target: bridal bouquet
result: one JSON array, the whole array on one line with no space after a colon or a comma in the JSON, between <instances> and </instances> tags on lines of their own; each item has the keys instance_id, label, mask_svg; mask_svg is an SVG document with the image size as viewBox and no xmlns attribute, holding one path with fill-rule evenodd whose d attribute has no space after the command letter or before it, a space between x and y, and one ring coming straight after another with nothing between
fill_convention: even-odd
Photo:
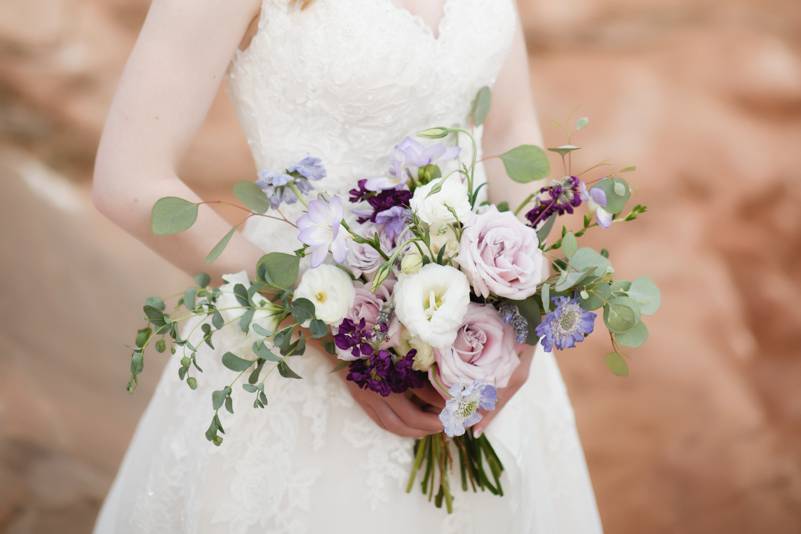
<instances>
[{"instance_id":1,"label":"bridal bouquet","mask_svg":"<svg viewBox=\"0 0 801 534\"><path fill-rule=\"evenodd\" d=\"M394 149L389 170L381 177L356 178L348 199L316 192L314 184L327 174L322 161L310 156L285 169L263 171L257 181L236 183L234 192L249 216L282 220L303 246L291 254L272 252L258 260L255 280L242 273L225 276L222 286L212 286L208 274L195 276L196 285L183 291L173 312L167 313L163 299L149 298L143 309L148 325L138 331L132 357L129 390L135 389L147 346L181 357L179 377L195 390L201 366L196 354L202 343L213 347L215 333L232 327L249 337L246 352L221 354L221 363L232 372L233 381L212 394L213 415L205 437L218 446L224 441L219 410L233 411L234 391L251 396L254 407L263 408L268 402L264 379L270 368L289 380L302 378L292 369L291 359L305 354L308 339L318 339L346 370L348 380L379 395L410 395L429 383L445 399L440 417L444 432L417 440L407 491L411 491L419 474L421 490L439 506L452 510L451 471L458 468L462 488L503 494L501 483L502 464L486 435L476 436L470 428L496 406L496 389L506 387L519 361L519 346L541 344L546 351L572 348L593 332L600 313L613 347L604 359L615 375L629 374L622 347L639 347L649 335L642 318L659 308L659 291L647 277L629 281L616 279L607 251L579 246L578 240L590 230L636 220L647 209L639 204L627 209L632 190L620 171L591 180L571 172L571 154L580 147L570 144L548 149L562 158L563 177L532 186L530 194L516 206L484 202L477 172L476 141L469 129L436 126L401 141ZM546 179L551 171L545 150L524 144L499 156L510 179L524 184ZM181 232L193 226L200 206L177 197L161 198L152 209L152 231L161 235ZM489 107L490 92L485 87L477 96L470 114L473 125L481 125ZM584 210L579 226L554 231L560 216ZM281 205L296 203L304 207L301 217L291 221L282 214ZM208 262L219 256L237 228L232 228L209 254ZM472 153L464 162L460 157L459 139L472 143ZM195 316L197 326L184 335L178 323ZM587 119L578 120L576 130L586 127Z\"/></svg>"}]
</instances>

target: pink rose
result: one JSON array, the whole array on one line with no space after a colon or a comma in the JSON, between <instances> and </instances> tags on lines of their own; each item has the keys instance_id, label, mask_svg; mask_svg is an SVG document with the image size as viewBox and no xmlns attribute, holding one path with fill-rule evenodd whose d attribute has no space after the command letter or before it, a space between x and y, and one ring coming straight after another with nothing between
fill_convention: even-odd
<instances>
[{"instance_id":1,"label":"pink rose","mask_svg":"<svg viewBox=\"0 0 801 534\"><path fill-rule=\"evenodd\" d=\"M367 285L356 285L353 304L346 317L358 324L364 318L367 329L372 329L378 322L381 311L392 300L392 290L395 283L395 279L389 278L373 293ZM389 322L389 328L381 348L386 348L398 344L400 331L400 324L397 318L393 315ZM341 360L354 360L349 351L343 351L337 348L337 352Z\"/></svg>"},{"instance_id":2,"label":"pink rose","mask_svg":"<svg viewBox=\"0 0 801 534\"><path fill-rule=\"evenodd\" d=\"M514 332L511 326L504 324L498 312L493 306L471 303L453 345L449 348L435 351L439 382L447 388L455 384L469 384L479 380L499 388L505 387L519 362L519 358L515 349Z\"/></svg>"},{"instance_id":3,"label":"pink rose","mask_svg":"<svg viewBox=\"0 0 801 534\"><path fill-rule=\"evenodd\" d=\"M515 300L522 300L531 296L536 292L537 288L548 276L548 264L544 255L539 249L538 237L534 229L525 225L510 212L499 212L494 206L485 212L474 217L465 229L461 238L458 262L470 281L475 292L484 297L495 295Z\"/></svg>"}]
</instances>

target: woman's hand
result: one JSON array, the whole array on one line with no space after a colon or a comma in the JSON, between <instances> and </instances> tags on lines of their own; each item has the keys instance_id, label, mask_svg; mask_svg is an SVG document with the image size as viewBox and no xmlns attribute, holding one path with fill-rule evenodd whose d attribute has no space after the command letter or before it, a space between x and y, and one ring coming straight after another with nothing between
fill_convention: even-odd
<instances>
[{"instance_id":1,"label":"woman's hand","mask_svg":"<svg viewBox=\"0 0 801 534\"><path fill-rule=\"evenodd\" d=\"M497 401L495 409L484 413L482 419L472 428L476 437L480 436L506 404L526 382L528 378L531 364L534 356L535 347L528 345L522 345L517 347L520 355L520 363L515 370L507 386L497 390Z\"/></svg>"},{"instance_id":2,"label":"woman's hand","mask_svg":"<svg viewBox=\"0 0 801 534\"><path fill-rule=\"evenodd\" d=\"M345 382L353 398L373 421L380 427L399 436L405 437L420 438L441 432L443 427L437 415L426 410L426 406L416 402L402 394L392 394L387 397L383 397L372 391L362 389L352 382L346 380ZM344 373L339 374L344 380Z\"/></svg>"}]
</instances>

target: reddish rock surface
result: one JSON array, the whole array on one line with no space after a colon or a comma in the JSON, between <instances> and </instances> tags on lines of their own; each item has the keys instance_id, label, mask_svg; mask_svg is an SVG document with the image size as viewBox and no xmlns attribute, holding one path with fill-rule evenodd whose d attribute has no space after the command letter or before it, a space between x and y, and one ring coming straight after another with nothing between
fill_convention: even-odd
<instances>
[{"instance_id":1,"label":"reddish rock surface","mask_svg":"<svg viewBox=\"0 0 801 534\"><path fill-rule=\"evenodd\" d=\"M801 188L801 7L796 0L602 0L522 1L534 71L533 84L548 142L562 143L561 125L588 114L592 125L575 140L587 146L576 163L588 166L605 158L621 166L636 162L636 194L652 209L639 225L592 236L594 242L608 247L623 276L652 275L663 288L664 309L650 323L652 338L646 348L632 354L632 376L624 381L607 375L601 359L606 344L599 338L559 357L574 403L606 529L610 534L669 533L787 534L801 532ZM158 374L158 365L150 364L142 391L132 398L123 391L127 370L126 343L138 321L137 307L144 296L180 287L186 278L94 213L86 196L92 157L105 109L148 2L141 0L8 0L0 6L0 162L2 294L0 352L0 530L11 533L87 532ZM186 162L185 177L200 189L213 193L253 170L225 95L220 97Z\"/></svg>"}]
</instances>

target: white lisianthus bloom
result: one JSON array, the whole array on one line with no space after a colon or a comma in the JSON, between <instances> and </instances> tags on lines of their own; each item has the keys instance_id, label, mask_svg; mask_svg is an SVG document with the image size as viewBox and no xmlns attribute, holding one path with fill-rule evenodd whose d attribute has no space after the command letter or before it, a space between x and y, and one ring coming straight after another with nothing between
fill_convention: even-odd
<instances>
[{"instance_id":1,"label":"white lisianthus bloom","mask_svg":"<svg viewBox=\"0 0 801 534\"><path fill-rule=\"evenodd\" d=\"M471 211L466 183L458 176L434 180L423 186L417 187L410 202L411 209L423 221L431 225L448 224L463 221L470 215ZM431 195L431 191L441 186L440 190ZM455 213L458 221L454 217L451 208Z\"/></svg>"},{"instance_id":2,"label":"white lisianthus bloom","mask_svg":"<svg viewBox=\"0 0 801 534\"><path fill-rule=\"evenodd\" d=\"M431 263L422 267L417 274L401 276L394 289L395 308L397 317L412 335L436 348L446 347L452 344L461 325L469 304L470 286L464 274L455 268Z\"/></svg>"},{"instance_id":3,"label":"white lisianthus bloom","mask_svg":"<svg viewBox=\"0 0 801 534\"><path fill-rule=\"evenodd\" d=\"M305 298L315 304L315 317L329 324L340 323L352 307L355 296L354 286L349 276L340 269L332 265L324 264L315 268L307 270L302 276L299 284L294 294L294 299Z\"/></svg>"},{"instance_id":4,"label":"white lisianthus bloom","mask_svg":"<svg viewBox=\"0 0 801 534\"><path fill-rule=\"evenodd\" d=\"M408 354L409 351L416 350L412 366L416 371L428 372L435 362L435 355L433 347L419 338L411 335L408 329L402 327L398 343L398 349L402 355Z\"/></svg>"},{"instance_id":5,"label":"white lisianthus bloom","mask_svg":"<svg viewBox=\"0 0 801 534\"><path fill-rule=\"evenodd\" d=\"M232 322L241 317L246 311L235 297L234 288L238 283L249 289L251 283L245 270L238 273L222 275L224 283L220 288L220 294L216 302L217 307L225 322ZM252 300L259 309L255 311L252 321L271 333L276 331L279 308L257 293Z\"/></svg>"}]
</instances>

